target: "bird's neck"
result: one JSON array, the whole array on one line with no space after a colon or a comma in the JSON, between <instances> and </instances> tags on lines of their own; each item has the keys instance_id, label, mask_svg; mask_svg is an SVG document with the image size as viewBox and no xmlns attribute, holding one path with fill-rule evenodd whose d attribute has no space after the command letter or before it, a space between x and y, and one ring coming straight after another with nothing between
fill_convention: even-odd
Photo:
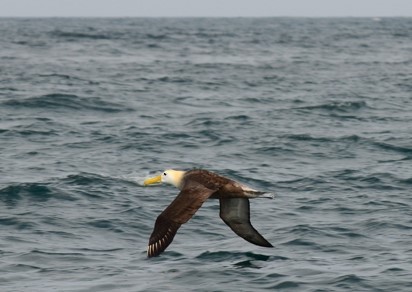
<instances>
[{"instance_id":1,"label":"bird's neck","mask_svg":"<svg viewBox=\"0 0 412 292\"><path fill-rule=\"evenodd\" d=\"M176 188L181 189L183 185L183 177L185 173L185 171L179 171L177 170L173 172L173 176L172 185L174 185Z\"/></svg>"}]
</instances>

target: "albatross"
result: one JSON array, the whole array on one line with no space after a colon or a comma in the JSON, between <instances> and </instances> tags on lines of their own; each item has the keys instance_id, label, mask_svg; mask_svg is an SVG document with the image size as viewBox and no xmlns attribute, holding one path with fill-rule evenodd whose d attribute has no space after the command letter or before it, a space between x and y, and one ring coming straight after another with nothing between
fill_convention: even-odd
<instances>
[{"instance_id":1,"label":"albatross","mask_svg":"<svg viewBox=\"0 0 412 292\"><path fill-rule=\"evenodd\" d=\"M168 183L180 189L180 192L168 207L157 217L153 231L150 237L147 249L147 256L150 257L158 256L169 246L180 226L189 220L208 198L219 199L220 203L220 217L236 234L249 242L262 247L273 247L251 224L250 219L249 198L264 196L265 192L260 192L238 182L206 170L195 170L186 171L174 170L166 170L161 174L152 178L149 178L144 181L145 186L157 183Z\"/></svg>"}]
</instances>

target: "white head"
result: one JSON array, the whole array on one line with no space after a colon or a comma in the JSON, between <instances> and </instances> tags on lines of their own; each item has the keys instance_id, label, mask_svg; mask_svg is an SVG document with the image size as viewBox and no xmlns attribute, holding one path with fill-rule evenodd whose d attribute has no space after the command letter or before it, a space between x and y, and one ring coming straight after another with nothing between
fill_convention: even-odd
<instances>
[{"instance_id":1,"label":"white head","mask_svg":"<svg viewBox=\"0 0 412 292\"><path fill-rule=\"evenodd\" d=\"M151 178L145 180L144 182L144 186L156 183L161 183L159 182L171 184L180 189L180 188L185 171L182 171L169 169L164 171L161 175Z\"/></svg>"}]
</instances>

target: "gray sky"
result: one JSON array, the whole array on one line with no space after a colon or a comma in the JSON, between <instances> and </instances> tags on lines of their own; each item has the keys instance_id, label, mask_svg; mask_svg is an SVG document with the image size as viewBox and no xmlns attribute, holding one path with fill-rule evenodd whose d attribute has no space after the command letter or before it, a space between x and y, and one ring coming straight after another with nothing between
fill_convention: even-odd
<instances>
[{"instance_id":1,"label":"gray sky","mask_svg":"<svg viewBox=\"0 0 412 292\"><path fill-rule=\"evenodd\" d=\"M22 16L35 17L44 16L48 17L59 16L86 16L99 17L110 16L114 17L133 16L155 17L160 16L213 16L217 17L224 16L234 17L241 16L308 16L312 17L323 16L412 16L412 0L0 0L0 16Z\"/></svg>"}]
</instances>

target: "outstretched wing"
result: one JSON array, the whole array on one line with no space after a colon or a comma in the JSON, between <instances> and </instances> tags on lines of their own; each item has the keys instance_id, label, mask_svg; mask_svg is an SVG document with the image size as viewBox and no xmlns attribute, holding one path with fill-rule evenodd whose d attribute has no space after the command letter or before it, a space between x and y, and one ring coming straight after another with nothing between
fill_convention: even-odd
<instances>
[{"instance_id":1,"label":"outstretched wing","mask_svg":"<svg viewBox=\"0 0 412 292\"><path fill-rule=\"evenodd\" d=\"M174 200L158 217L155 224L154 229L150 237L147 252L148 257L156 256L163 252L171 243L177 231L181 225L187 222L210 196L214 191L204 187L199 184L190 184L192 185L185 186Z\"/></svg>"},{"instance_id":2,"label":"outstretched wing","mask_svg":"<svg viewBox=\"0 0 412 292\"><path fill-rule=\"evenodd\" d=\"M181 224L175 222L164 216L161 213L157 218L154 229L150 237L149 243L147 249L147 256L150 257L157 256L162 252L169 246Z\"/></svg>"},{"instance_id":3,"label":"outstretched wing","mask_svg":"<svg viewBox=\"0 0 412 292\"><path fill-rule=\"evenodd\" d=\"M237 235L254 244L265 247L273 247L263 236L259 234L257 230L251 225L250 219L250 215L249 200L246 198L225 198L220 200L220 216L222 219Z\"/></svg>"}]
</instances>

